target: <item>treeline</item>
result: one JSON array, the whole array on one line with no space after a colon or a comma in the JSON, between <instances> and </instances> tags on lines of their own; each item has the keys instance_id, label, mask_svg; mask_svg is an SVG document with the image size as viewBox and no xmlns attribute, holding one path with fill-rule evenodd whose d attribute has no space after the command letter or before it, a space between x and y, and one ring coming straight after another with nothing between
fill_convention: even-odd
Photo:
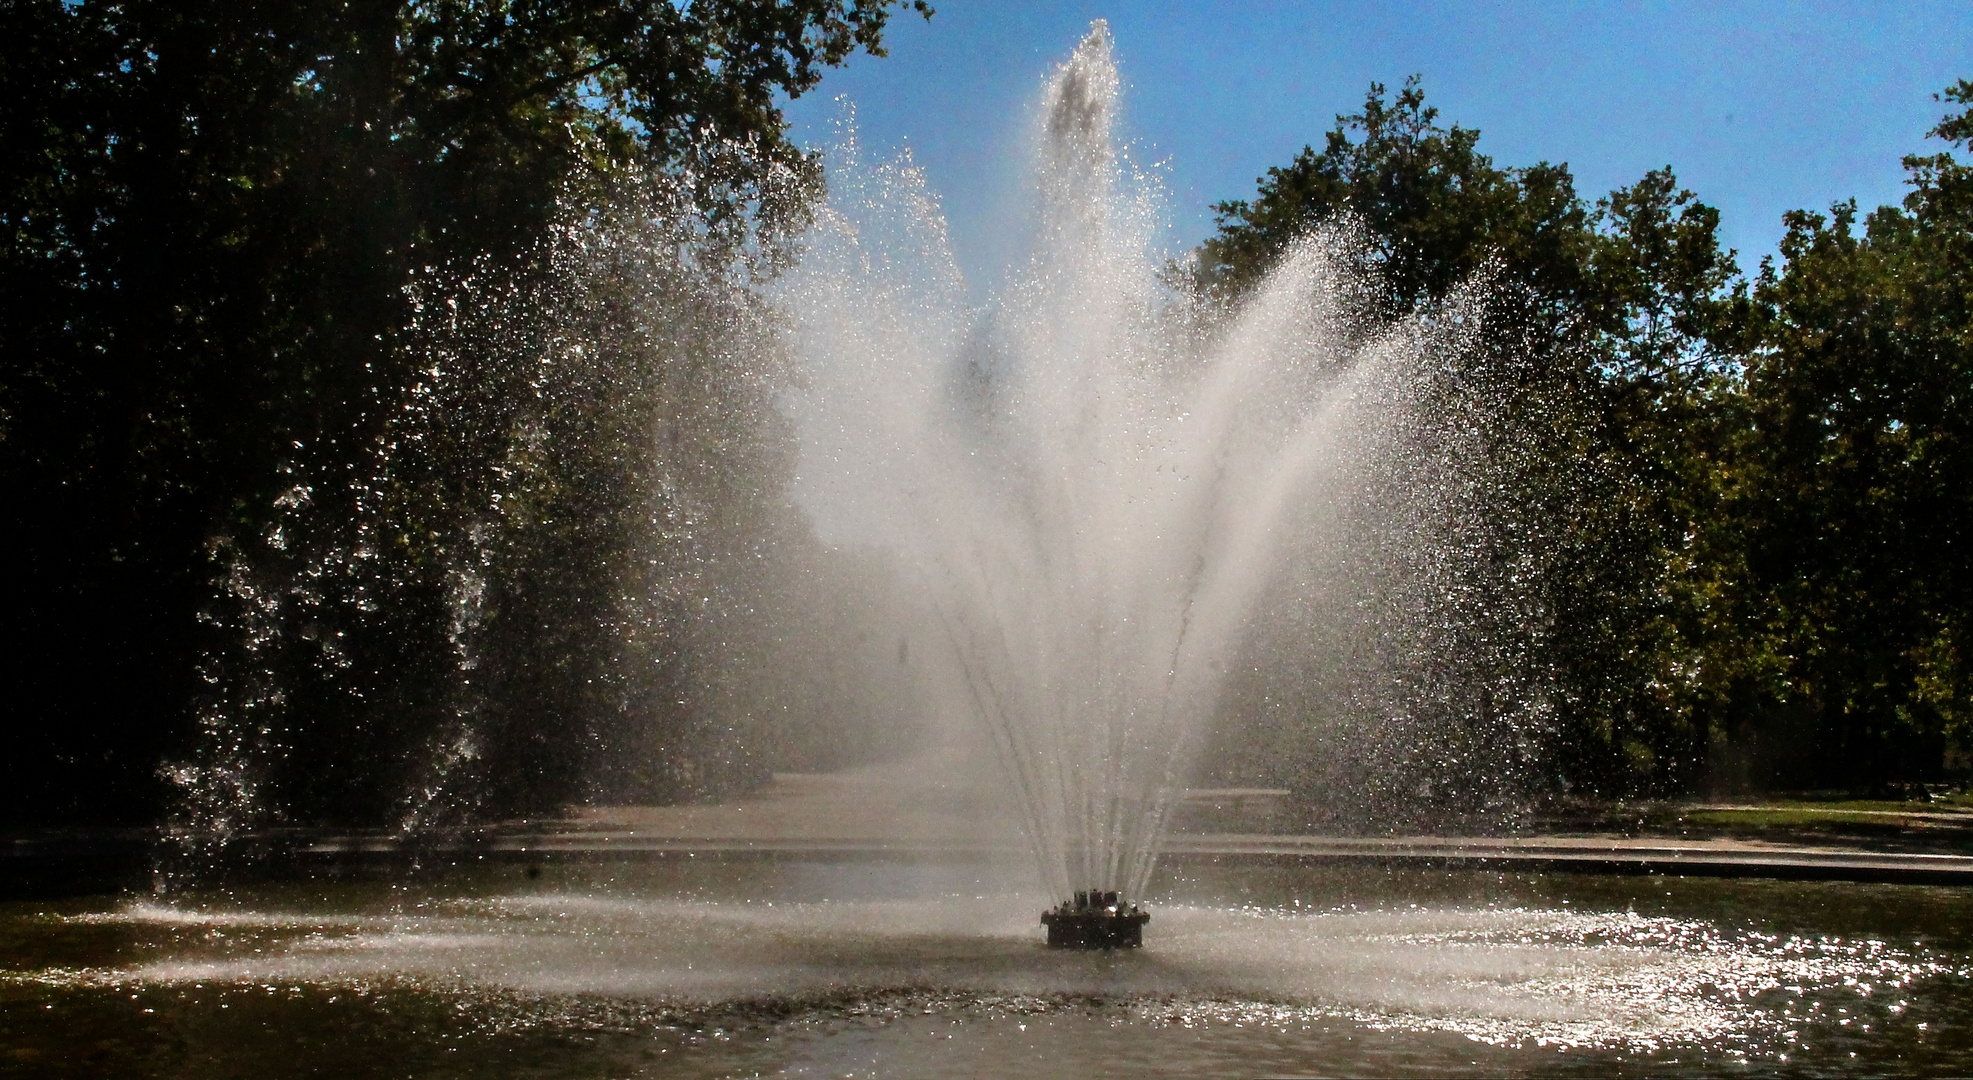
<instances>
[{"instance_id":1,"label":"treeline","mask_svg":"<svg viewBox=\"0 0 1973 1080\"><path fill-rule=\"evenodd\" d=\"M1478 151L1478 131L1441 125L1414 78L1393 96L1374 85L1361 113L1341 118L1322 145L1267 173L1253 199L1219 204L1217 227L1188 270L1192 285L1211 297L1238 298L1310 227L1346 224L1362 237L1361 257L1386 283L1376 302L1391 316L1431 309L1474 276L1488 282L1486 364L1513 389L1499 403L1501 436L1541 444L1536 466L1518 468L1504 502L1543 517L1540 650L1546 681L1541 779L1551 793L1614 796L1764 789L1861 789L1964 775L1973 764L1973 694L1968 651L1973 645L1973 289L1973 168L1947 153L1904 158L1911 189L1902 206L1789 213L1777 263L1766 259L1749 278L1718 242L1719 215L1663 169L1592 203L1579 194L1565 165L1502 168ZM1962 81L1940 96L1956 108L1930 134L1964 150L1973 131L1973 83ZM1284 770L1294 772L1296 750L1275 740Z\"/></svg>"},{"instance_id":2,"label":"treeline","mask_svg":"<svg viewBox=\"0 0 1973 1080\"><path fill-rule=\"evenodd\" d=\"M914 672L895 628L910 606L875 555L821 556L786 496L792 434L771 400L782 373L756 285L790 255L820 180L775 107L860 49L879 55L893 0L587 0L572 4L12 0L0 12L0 502L6 744L0 755L0 822L153 822L170 807L203 828L275 820L416 826L557 807L574 798L682 799L757 779L779 747L818 767L855 759L859 736L895 747L910 735ZM1388 317L1435 306L1476 275L1493 283L1487 301L1488 386L1506 386L1520 509L1545 537L1539 592L1544 775L1585 793L1679 792L1732 786L1850 787L1964 772L1968 742L1968 427L1973 181L1951 154L1907 159L1913 189L1903 208L1791 215L1780 263L1745 277L1717 243L1718 216L1663 170L1591 204L1563 166L1497 167L1408 86L1384 93L1221 215L1191 274L1206 296L1235 299L1307 228L1350 219ZM1937 136L1962 147L1973 134L1973 85L1959 83Z\"/></svg>"},{"instance_id":3,"label":"treeline","mask_svg":"<svg viewBox=\"0 0 1973 1080\"><path fill-rule=\"evenodd\" d=\"M786 139L778 95L797 96L859 49L879 55L892 0L582 0L576 3L12 0L0 12L0 339L0 608L5 610L6 747L0 753L0 821L155 821L175 785L195 795L192 816L218 828L244 813L287 812L290 820L415 821L469 787L468 812L511 812L561 804L601 759L639 763L611 781L624 794L671 798L718 783L722 749L677 627L727 585L687 571L709 559L746 560L733 540L772 514L773 439L741 441L744 405L763 394L746 345L743 279L798 222L817 167ZM711 627L698 651L741 648L745 628ZM610 355L580 362L583 332L609 329Z\"/></svg>"}]
</instances>

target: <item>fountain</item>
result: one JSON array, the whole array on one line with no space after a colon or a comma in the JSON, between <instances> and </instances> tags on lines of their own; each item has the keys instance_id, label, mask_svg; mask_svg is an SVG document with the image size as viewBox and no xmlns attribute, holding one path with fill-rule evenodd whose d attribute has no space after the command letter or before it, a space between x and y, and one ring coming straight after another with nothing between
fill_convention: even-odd
<instances>
[{"instance_id":1,"label":"fountain","mask_svg":"<svg viewBox=\"0 0 1973 1080\"><path fill-rule=\"evenodd\" d=\"M1120 80L1101 21L1049 81L1032 125L1030 255L983 314L968 307L932 197L907 161L868 166L848 129L830 161L831 196L783 295L805 381L793 402L802 440L796 493L827 543L889 548L918 584L959 672L947 706L986 729L1016 796L1037 874L1055 896L1143 898L1179 791L1243 646L1258 597L1296 557L1361 526L1372 493L1435 436L1423 406L1466 342L1471 325L1445 315L1378 329L1354 322L1348 234L1334 230L1302 243L1254 296L1229 312L1171 285L1157 242L1162 209L1153 180L1134 171L1115 134ZM1416 554L1430 529L1391 549Z\"/></svg>"},{"instance_id":2,"label":"fountain","mask_svg":"<svg viewBox=\"0 0 1973 1080\"><path fill-rule=\"evenodd\" d=\"M1133 903L1126 909L1118 893L1079 891L1071 901L1043 913L1041 923L1047 930L1047 943L1052 948L1141 948L1143 928L1150 916Z\"/></svg>"},{"instance_id":3,"label":"fountain","mask_svg":"<svg viewBox=\"0 0 1973 1080\"><path fill-rule=\"evenodd\" d=\"M969 300L923 177L905 161L870 161L846 125L801 261L756 298L704 294L674 260L689 231L643 204L571 229L552 284L503 323L517 290L494 277L427 305L436 341L455 319L471 332L434 360L371 484L378 500L419 483L452 482L462 524L430 521L432 578L396 582L378 551L388 507L358 523L351 546L311 545L304 483L282 524L305 590L242 573L233 584L254 650L286 649L287 589L326 639L337 598L435 597L461 662L431 689L441 723L388 828L357 838L382 858L311 858L312 833L266 831L293 858L259 877L193 877L162 893L0 905L0 1053L23 1066L123 1074L1006 1076L1723 1073L1751 1065L1811 1072L1963 1072L1973 1057L1973 924L1965 892L1920 885L1700 878L1689 869L1612 876L1439 854L1409 862L1311 858L1303 836L1173 838L1176 804L1219 724L1245 722L1256 670L1277 663L1371 719L1365 746L1409 751L1429 784L1368 753L1351 798L1430 802L1459 770L1511 790L1484 743L1517 755L1531 731L1498 702L1534 698L1493 626L1540 624L1484 566L1498 490L1484 416L1495 402L1468 378L1480 293L1395 325L1357 317L1373 288L1347 226L1309 236L1251 296L1226 304L1178 288L1158 244L1162 202L1115 133L1120 80L1101 23L1049 78L1032 122L1030 254L988 304ZM946 757L778 777L753 797L638 809L613 828L579 816L448 840L474 785L515 766L526 713L487 718L502 676L491 580L543 552L500 531L546 527L553 514L509 512L573 416L602 436L576 448L607 478L652 440L670 471L635 477L651 535L618 566L631 597L596 634L623 633L617 674L661 668L677 701L700 688L665 644L687 625L736 697L775 674L771 640L738 618L796 593L884 592L857 619L801 623L862 640L831 655L884 669L885 699L949 721ZM203 717L216 750L183 777L212 827L252 835L287 768L313 767L283 720L298 691L244 662L250 677ZM770 414L794 426L793 497L837 573L815 573L719 502L739 440L732 433ZM999 774L1021 839L1011 853L968 832L991 808L947 801L940 770ZM1454 750L1439 736L1453 710L1478 699L1496 710ZM784 586L707 586L734 565L769 568ZM656 695L629 675L608 688L625 714ZM603 262L623 286L601 299L579 286ZM683 362L702 349L738 390ZM1323 650L1328 670L1290 664L1295 649ZM671 404L655 435L640 402ZM727 623L689 623L724 597Z\"/></svg>"}]
</instances>

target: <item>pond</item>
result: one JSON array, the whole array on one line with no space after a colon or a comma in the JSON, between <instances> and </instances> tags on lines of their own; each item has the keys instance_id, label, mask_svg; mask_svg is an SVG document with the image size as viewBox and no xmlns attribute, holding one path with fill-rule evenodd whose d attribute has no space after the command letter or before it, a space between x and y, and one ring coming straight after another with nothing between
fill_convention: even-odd
<instances>
[{"instance_id":1,"label":"pond","mask_svg":"<svg viewBox=\"0 0 1973 1080\"><path fill-rule=\"evenodd\" d=\"M1953 887L1235 863L1163 871L1153 890L1143 949L1108 953L1047 950L1037 916L1051 898L1006 891L1010 869L967 858L731 857L491 866L411 875L257 884L161 899L124 894L0 906L0 1069L45 1076L912 1076L1141 1076L1832 1073L1966 1074L1973 1061L1973 892Z\"/></svg>"}]
</instances>

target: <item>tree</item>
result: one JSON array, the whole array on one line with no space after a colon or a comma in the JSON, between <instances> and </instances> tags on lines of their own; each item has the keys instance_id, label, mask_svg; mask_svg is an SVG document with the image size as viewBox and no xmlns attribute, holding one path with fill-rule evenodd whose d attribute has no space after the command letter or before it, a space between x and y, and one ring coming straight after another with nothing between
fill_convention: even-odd
<instances>
[{"instance_id":1,"label":"tree","mask_svg":"<svg viewBox=\"0 0 1973 1080\"><path fill-rule=\"evenodd\" d=\"M1912 188L1902 207L1788 214L1780 261L1746 283L1717 239L1718 215L1662 169L1588 207L1573 195L1562 167L1501 170L1477 152L1477 132L1440 128L1413 80L1392 104L1375 85L1361 114L1341 118L1324 146L1263 177L1256 200L1220 204L1220 231L1202 246L1194 277L1206 290L1237 296L1306 228L1348 220L1364 234L1364 259L1385 275L1387 314L1429 305L1475 274L1504 291L1488 308L1489 361L1508 373L1503 445L1526 453L1503 512L1532 523L1549 552L1542 571L1548 669L1561 707L1552 768L1570 789L1616 796L1767 787L1867 789L1887 782L1932 779L1969 765L1968 619L1973 603L1963 551L1973 503L1967 403L1972 400L1973 171L1949 152L1905 159ZM1961 80L1941 96L1957 107L1930 134L1963 148L1973 136L1973 83Z\"/></svg>"},{"instance_id":2,"label":"tree","mask_svg":"<svg viewBox=\"0 0 1973 1080\"><path fill-rule=\"evenodd\" d=\"M1413 76L1393 100L1384 86L1373 82L1361 113L1338 117L1320 153L1306 146L1288 166L1268 169L1255 198L1216 204L1217 232L1199 247L1193 276L1202 287L1221 295L1237 295L1252 286L1290 244L1316 227L1346 219L1360 229L1364 258L1386 289L1385 314L1397 314L1438 299L1479 273L1525 287L1546 330L1555 333L1579 288L1590 237L1588 210L1577 197L1568 168L1544 163L1523 169L1500 169L1476 149L1479 131L1437 125L1438 109L1426 105L1419 77Z\"/></svg>"},{"instance_id":3,"label":"tree","mask_svg":"<svg viewBox=\"0 0 1973 1080\"><path fill-rule=\"evenodd\" d=\"M1714 651L1735 640L1716 602L1737 549L1736 527L1723 516L1724 455L1738 421L1736 328L1745 323L1747 300L1732 255L1717 242L1718 212L1681 187L1668 167L1598 201L1585 267L1587 308L1574 397L1551 415L1576 432L1567 444L1577 463L1560 471L1567 541L1553 566L1548 598L1557 616L1549 652L1570 705L1558 763L1572 790L1605 795L1658 794L1689 789L1705 779L1711 734L1703 699L1718 690Z\"/></svg>"},{"instance_id":4,"label":"tree","mask_svg":"<svg viewBox=\"0 0 1973 1080\"><path fill-rule=\"evenodd\" d=\"M1219 203L1217 232L1200 247L1190 279L1210 296L1239 297L1301 236L1325 224L1354 230L1365 270L1384 286L1371 305L1374 317L1389 318L1432 308L1470 281L1485 284L1485 334L1468 392L1486 396L1492 464L1501 474L1493 515L1500 539L1490 552L1503 580L1521 574L1508 566L1540 547L1537 605L1549 620L1532 660L1553 674L1549 770L1569 789L1617 794L1689 784L1703 766L1708 731L1690 695L1664 680L1679 653L1710 632L1701 595L1714 563L1702 547L1717 499L1717 442L1724 437L1723 389L1732 383L1730 341L1747 310L1732 255L1717 243L1718 215L1660 169L1592 206L1578 196L1566 165L1500 168L1478 150L1479 132L1440 125L1414 76L1394 98L1373 83L1361 113L1338 117L1320 152L1307 147L1287 166L1268 170L1254 200Z\"/></svg>"},{"instance_id":5,"label":"tree","mask_svg":"<svg viewBox=\"0 0 1973 1080\"><path fill-rule=\"evenodd\" d=\"M1747 421L1736 450L1728 511L1744 531L1745 573L1739 615L1750 661L1734 718L1740 740L1770 749L1794 743L1796 750L1754 767L1792 783L1838 788L1935 777L1969 737L1967 648L1973 589L1963 552L1973 512L1973 296L1973 169L1946 153L1905 158L1912 188L1902 207L1880 206L1859 225L1855 202L1839 203L1827 214L1787 214L1780 269L1766 268L1756 286L1744 384ZM1929 133L1963 148L1973 136L1973 83L1962 80L1942 96L1960 107Z\"/></svg>"},{"instance_id":6,"label":"tree","mask_svg":"<svg viewBox=\"0 0 1973 1080\"><path fill-rule=\"evenodd\" d=\"M18 0L4 7L0 86L17 105L0 118L0 290L9 300L0 331L0 497L16 510L5 527L6 605L19 649L8 653L11 729L0 817L16 820L142 820L157 808L156 762L189 743L185 704L198 690L196 657L210 648L193 616L213 599L215 547L276 529L294 469L307 465L319 499L348 499L372 443L414 375L397 343L414 270L478 256L531 258L572 182L647 167L693 175L733 221L759 206L769 170L807 167L785 138L776 95L799 95L858 48L879 55L891 0L497 2L392 4ZM730 142L746 147L718 176L703 170L703 149Z\"/></svg>"}]
</instances>

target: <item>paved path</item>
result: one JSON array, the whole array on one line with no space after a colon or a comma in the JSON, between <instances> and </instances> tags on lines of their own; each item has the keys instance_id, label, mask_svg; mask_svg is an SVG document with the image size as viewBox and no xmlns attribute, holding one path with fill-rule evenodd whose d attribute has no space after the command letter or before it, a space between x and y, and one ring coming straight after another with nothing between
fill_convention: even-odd
<instances>
[{"instance_id":1,"label":"paved path","mask_svg":"<svg viewBox=\"0 0 1973 1080\"><path fill-rule=\"evenodd\" d=\"M1716 812L1772 814L1800 813L1817 817L1896 822L1929 822L1973 827L1973 808L1955 807L1921 810L1898 809L1894 810L1829 807L1810 804L1783 804L1775 805L1715 803L1690 805L1688 812Z\"/></svg>"},{"instance_id":2,"label":"paved path","mask_svg":"<svg viewBox=\"0 0 1973 1080\"><path fill-rule=\"evenodd\" d=\"M1681 875L1768 877L1973 885L1973 856L1875 851L1851 848L1780 844L1734 839L1695 840L1621 836L1433 837L1362 838L1264 835L1178 835L1169 841L1167 859L1289 859L1303 861L1347 861L1458 866L1497 865L1506 868L1549 869L1584 872L1637 872Z\"/></svg>"},{"instance_id":3,"label":"paved path","mask_svg":"<svg viewBox=\"0 0 1973 1080\"><path fill-rule=\"evenodd\" d=\"M1499 867L1503 869L1809 879L1973 885L1973 856L1879 852L1860 849L1791 846L1736 840L1672 841L1659 838L1593 837L1418 837L1370 838L1259 834L1178 834L1170 838L1164 856L1165 862L1229 864L1256 862L1350 863L1453 868ZM903 838L686 838L604 831L546 832L478 835L448 843L422 843L414 849L391 837L326 837L304 847L303 855L328 861L443 856L508 861L665 858L704 855L725 857L932 858L1017 856L1021 849L1009 843Z\"/></svg>"},{"instance_id":4,"label":"paved path","mask_svg":"<svg viewBox=\"0 0 1973 1080\"><path fill-rule=\"evenodd\" d=\"M954 759L923 759L910 763L831 774L782 774L759 793L714 805L586 808L561 821L517 825L445 841L423 840L415 853L507 860L570 858L659 858L688 856L1017 857L1023 847L995 789ZM1495 866L1514 869L1973 884L1973 856L1879 852L1856 848L1726 839L1679 839L1602 835L1495 837L1328 837L1254 832L1173 834L1164 856L1172 862L1314 862L1446 867ZM303 852L321 859L390 859L415 854L393 837L347 837L318 839Z\"/></svg>"},{"instance_id":5,"label":"paved path","mask_svg":"<svg viewBox=\"0 0 1973 1080\"><path fill-rule=\"evenodd\" d=\"M521 822L448 836L324 835L298 830L261 836L269 847L317 864L670 858L696 856L870 858L1022 858L1024 849L996 784L959 753L934 754L908 762L831 774L782 774L762 790L720 805L586 807L554 820ZM1171 837L1164 858L1173 863L1299 862L1397 866L1774 877L1973 885L1973 856L1879 852L1860 848L1741 840L1587 835L1513 837L1324 837L1267 832L1253 818L1246 831L1180 832ZM43 836L0 842L0 896L140 880L157 834L133 829L124 833ZM1197 792L1207 804L1266 801L1273 791Z\"/></svg>"}]
</instances>

